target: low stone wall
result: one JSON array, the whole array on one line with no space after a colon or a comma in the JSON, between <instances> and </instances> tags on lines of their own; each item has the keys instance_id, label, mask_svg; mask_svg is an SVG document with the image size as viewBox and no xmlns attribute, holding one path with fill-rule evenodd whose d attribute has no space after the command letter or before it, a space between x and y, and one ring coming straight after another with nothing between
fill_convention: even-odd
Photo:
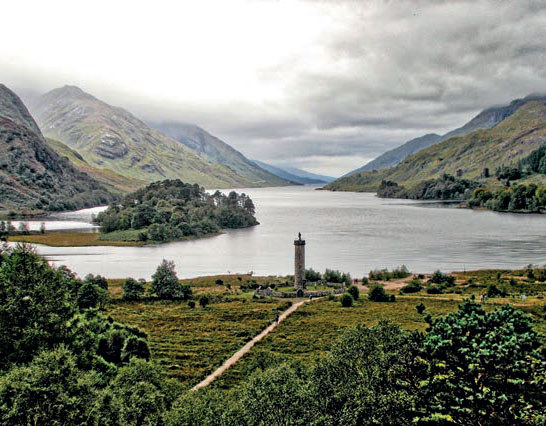
<instances>
[{"instance_id":1,"label":"low stone wall","mask_svg":"<svg viewBox=\"0 0 546 426\"><path fill-rule=\"evenodd\" d=\"M255 292L256 294L264 296L282 298L293 298L302 297L306 298L310 297L313 298L320 297L324 297L334 293L334 295L343 293L347 290L344 285L343 287L338 289L334 288L330 291L313 291L303 290L303 296L298 296L297 291L291 292L279 292L275 291L269 287L265 288L258 288Z\"/></svg>"}]
</instances>

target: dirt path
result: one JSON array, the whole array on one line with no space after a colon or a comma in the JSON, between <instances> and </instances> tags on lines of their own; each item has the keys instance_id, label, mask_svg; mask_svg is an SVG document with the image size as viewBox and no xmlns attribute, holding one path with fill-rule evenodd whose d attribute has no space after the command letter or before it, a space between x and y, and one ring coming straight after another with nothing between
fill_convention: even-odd
<instances>
[{"instance_id":1,"label":"dirt path","mask_svg":"<svg viewBox=\"0 0 546 426\"><path fill-rule=\"evenodd\" d=\"M252 347L266 336L272 331L284 320L301 306L309 300L304 300L294 304L280 315L278 322L274 322L271 324L260 333L247 343L238 351L223 363L221 367L220 367L202 381L192 388L192 392L207 386L231 367L241 358L250 351ZM318 299L312 299L317 301Z\"/></svg>"}]
</instances>

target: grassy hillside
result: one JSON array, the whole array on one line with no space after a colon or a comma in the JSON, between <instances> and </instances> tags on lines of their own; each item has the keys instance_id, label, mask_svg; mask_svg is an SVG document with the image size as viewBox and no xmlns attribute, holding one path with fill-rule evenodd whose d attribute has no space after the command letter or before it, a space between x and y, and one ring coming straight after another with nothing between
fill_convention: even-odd
<instances>
[{"instance_id":1,"label":"grassy hillside","mask_svg":"<svg viewBox=\"0 0 546 426\"><path fill-rule=\"evenodd\" d=\"M492 107L482 111L466 124L443 135L429 134L413 139L396 148L386 152L370 162L361 167L346 174L346 176L365 171L379 170L394 167L409 156L437 143L444 141L456 136L465 136L470 133L479 129L488 129L493 127L516 112L522 106L531 101L546 102L546 96L533 94L521 99L516 99L506 105Z\"/></svg>"},{"instance_id":2,"label":"grassy hillside","mask_svg":"<svg viewBox=\"0 0 546 426\"><path fill-rule=\"evenodd\" d=\"M134 191L139 188L145 186L146 182L136 179L129 178L107 169L97 168L92 166L78 153L64 144L56 140L50 138L46 138L47 144L56 152L61 156L66 158L79 170L86 173L91 176L99 182L103 184L110 190L115 193L123 194Z\"/></svg>"},{"instance_id":3,"label":"grassy hillside","mask_svg":"<svg viewBox=\"0 0 546 426\"><path fill-rule=\"evenodd\" d=\"M486 167L493 171L499 166L512 164L525 157L546 143L546 107L543 102L531 101L522 106L512 115L490 129L477 130L465 136L451 138L408 157L393 168L370 172L363 172L339 179L324 187L326 189L348 191L376 191L383 180L390 180L410 188L425 180L439 177L446 173L470 179L479 178Z\"/></svg>"},{"instance_id":4,"label":"grassy hillside","mask_svg":"<svg viewBox=\"0 0 546 426\"><path fill-rule=\"evenodd\" d=\"M6 209L45 210L62 210L89 207L111 202L115 197L106 187L85 173L75 168L69 160L59 155L47 145L35 122L20 99L6 87L0 84L0 207Z\"/></svg>"},{"instance_id":5,"label":"grassy hillside","mask_svg":"<svg viewBox=\"0 0 546 426\"><path fill-rule=\"evenodd\" d=\"M53 139L58 140L75 150L93 167L111 170L129 178L151 182L168 178L178 178L190 183L197 183L209 188L220 188L258 186L254 181L239 175L228 167L213 163L184 145L149 127L126 110L109 105L73 86L66 86L48 92L31 105L31 109L45 135Z\"/></svg>"},{"instance_id":6,"label":"grassy hillside","mask_svg":"<svg viewBox=\"0 0 546 426\"><path fill-rule=\"evenodd\" d=\"M243 154L218 138L210 134L203 129L195 125L175 122L150 124L151 126L203 156L210 162L228 167L236 173L249 181L248 186L281 186L293 184L293 183L265 169L246 158Z\"/></svg>"}]
</instances>

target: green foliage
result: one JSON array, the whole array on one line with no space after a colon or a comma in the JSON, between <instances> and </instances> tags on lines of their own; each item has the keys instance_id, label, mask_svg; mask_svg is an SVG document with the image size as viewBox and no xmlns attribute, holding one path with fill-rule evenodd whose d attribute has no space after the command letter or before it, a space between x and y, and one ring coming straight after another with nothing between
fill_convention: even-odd
<instances>
[{"instance_id":1,"label":"green foliage","mask_svg":"<svg viewBox=\"0 0 546 426\"><path fill-rule=\"evenodd\" d=\"M181 390L175 382L167 379L160 368L152 363L133 358L128 365L120 368L116 376L106 388L99 394L93 410L95 424L138 425L144 425L163 424L163 419L166 413L171 407L177 395Z\"/></svg>"},{"instance_id":2,"label":"green foliage","mask_svg":"<svg viewBox=\"0 0 546 426\"><path fill-rule=\"evenodd\" d=\"M252 200L245 194L238 194L233 191L226 195L218 191L211 195L198 185L186 184L178 180L167 180L153 183L126 196L120 204L111 205L108 209L97 216L97 220L101 227L102 232L107 233L131 230L138 231L136 235L139 241L151 240L160 242L179 239L184 237L205 235L217 232L223 228L238 228L252 226L258 223L254 217L255 209Z\"/></svg>"},{"instance_id":3,"label":"green foliage","mask_svg":"<svg viewBox=\"0 0 546 426\"><path fill-rule=\"evenodd\" d=\"M386 302L390 301L390 297L389 296L385 291L382 285L378 284L376 284L371 287L368 294L368 298L370 301L377 302Z\"/></svg>"},{"instance_id":4,"label":"green foliage","mask_svg":"<svg viewBox=\"0 0 546 426\"><path fill-rule=\"evenodd\" d=\"M0 369L5 368L9 363L30 361L35 354L45 349L49 349L66 340L69 333L68 322L78 310L73 302L74 282L72 277L64 275L63 270L54 270L27 245L19 245L15 249L0 254Z\"/></svg>"},{"instance_id":5,"label":"green foliage","mask_svg":"<svg viewBox=\"0 0 546 426\"><path fill-rule=\"evenodd\" d=\"M406 189L395 182L383 180L380 185L377 191L377 195L382 198L397 198L423 200L461 200L470 198L473 190L479 186L479 182L467 179L461 179L448 174L443 174L440 178L422 181L410 189Z\"/></svg>"},{"instance_id":6,"label":"green foliage","mask_svg":"<svg viewBox=\"0 0 546 426\"><path fill-rule=\"evenodd\" d=\"M402 294L415 293L421 291L423 287L423 282L418 278L414 278L405 286L400 289L400 293Z\"/></svg>"},{"instance_id":7,"label":"green foliage","mask_svg":"<svg viewBox=\"0 0 546 426\"><path fill-rule=\"evenodd\" d=\"M208 296L206 295L202 295L199 299L199 305L203 308L205 308L210 302L210 300Z\"/></svg>"},{"instance_id":8,"label":"green foliage","mask_svg":"<svg viewBox=\"0 0 546 426\"><path fill-rule=\"evenodd\" d=\"M28 366L15 367L6 374L0 377L0 411L1 423L6 425L13 424L47 424L54 425L77 424L87 424L89 410L93 404L99 382L98 374L91 372L86 372L78 369L75 355L63 346L54 350L42 352L36 356Z\"/></svg>"},{"instance_id":9,"label":"green foliage","mask_svg":"<svg viewBox=\"0 0 546 426\"><path fill-rule=\"evenodd\" d=\"M421 367L418 357L421 338L420 334L409 334L390 323L382 322L373 328L359 326L344 333L340 342L332 347L331 352L321 359L311 377L310 385L311 397L315 401L317 413L314 419L321 419L321 424L340 425L384 424L411 424L414 416L414 409L418 401L418 383Z\"/></svg>"},{"instance_id":10,"label":"green foliage","mask_svg":"<svg viewBox=\"0 0 546 426\"><path fill-rule=\"evenodd\" d=\"M350 285L352 281L351 275L348 273L343 273L338 270L332 270L327 268L322 276L323 280L330 283L344 283L348 285Z\"/></svg>"},{"instance_id":11,"label":"green foliage","mask_svg":"<svg viewBox=\"0 0 546 426\"><path fill-rule=\"evenodd\" d=\"M145 292L145 280L140 280L138 281L132 278L127 278L123 284L123 299L128 300L133 300L131 301L139 300Z\"/></svg>"},{"instance_id":12,"label":"green foliage","mask_svg":"<svg viewBox=\"0 0 546 426\"><path fill-rule=\"evenodd\" d=\"M175 270L174 262L164 259L152 276L152 282L149 289L149 293L156 296L161 299L178 299L176 298L189 299L191 296L191 289L187 286L182 286L178 280Z\"/></svg>"},{"instance_id":13,"label":"green foliage","mask_svg":"<svg viewBox=\"0 0 546 426\"><path fill-rule=\"evenodd\" d=\"M350 293L346 293L342 295L340 301L342 306L345 307L351 307L353 304L354 299L353 298Z\"/></svg>"},{"instance_id":14,"label":"green foliage","mask_svg":"<svg viewBox=\"0 0 546 426\"><path fill-rule=\"evenodd\" d=\"M305 270L305 280L309 282L316 282L321 280L323 278L322 277L321 273L311 268Z\"/></svg>"},{"instance_id":15,"label":"green foliage","mask_svg":"<svg viewBox=\"0 0 546 426\"><path fill-rule=\"evenodd\" d=\"M492 284L487 287L487 293L486 291L487 296L491 298L498 297L504 297L508 294L502 289L499 289L496 285Z\"/></svg>"},{"instance_id":16,"label":"green foliage","mask_svg":"<svg viewBox=\"0 0 546 426\"><path fill-rule=\"evenodd\" d=\"M359 298L359 288L353 285L349 287L347 291L352 297L356 302Z\"/></svg>"},{"instance_id":17,"label":"green foliage","mask_svg":"<svg viewBox=\"0 0 546 426\"><path fill-rule=\"evenodd\" d=\"M455 277L448 274L442 273L441 271L437 270L432 275L428 281L430 283L439 284L449 286L454 286L455 284Z\"/></svg>"},{"instance_id":18,"label":"green foliage","mask_svg":"<svg viewBox=\"0 0 546 426\"><path fill-rule=\"evenodd\" d=\"M466 300L457 312L432 321L423 345L423 355L430 361L425 388L425 410L430 414L435 413L448 416L457 424L480 424L484 425L507 424L519 424L530 418L530 411L539 412L544 409L544 385L537 380L546 367L543 353L539 351L541 344L537 334L533 329L530 317L508 305L487 314L480 305Z\"/></svg>"},{"instance_id":19,"label":"green foliage","mask_svg":"<svg viewBox=\"0 0 546 426\"><path fill-rule=\"evenodd\" d=\"M500 188L494 191L490 191L484 188L480 188L474 191L473 197L468 204L472 207L484 207L495 211L518 212L542 212L546 207L546 187L543 186L539 187L533 183L527 185L521 184L510 188L508 187Z\"/></svg>"},{"instance_id":20,"label":"green foliage","mask_svg":"<svg viewBox=\"0 0 546 426\"><path fill-rule=\"evenodd\" d=\"M108 295L107 291L100 287L88 281L84 281L78 290L77 297L77 305L82 309L86 309L96 307L104 307L108 300Z\"/></svg>"},{"instance_id":21,"label":"green foliage","mask_svg":"<svg viewBox=\"0 0 546 426\"><path fill-rule=\"evenodd\" d=\"M390 271L388 269L374 270L370 272L368 276L369 280L384 281L388 281L392 279L401 279L410 276L410 273L408 269L405 265L395 268Z\"/></svg>"},{"instance_id":22,"label":"green foliage","mask_svg":"<svg viewBox=\"0 0 546 426\"><path fill-rule=\"evenodd\" d=\"M195 308L195 302L191 300L188 303L188 307L192 308L191 309Z\"/></svg>"},{"instance_id":23,"label":"green foliage","mask_svg":"<svg viewBox=\"0 0 546 426\"><path fill-rule=\"evenodd\" d=\"M424 310L425 312L426 307L423 302L422 304L422 302L417 305L416 304L416 309L419 314L423 314Z\"/></svg>"}]
</instances>

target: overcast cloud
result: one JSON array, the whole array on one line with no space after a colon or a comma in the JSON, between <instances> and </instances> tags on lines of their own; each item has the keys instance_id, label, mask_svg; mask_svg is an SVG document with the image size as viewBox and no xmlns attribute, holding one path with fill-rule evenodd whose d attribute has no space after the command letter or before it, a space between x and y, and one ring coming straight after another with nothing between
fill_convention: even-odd
<instances>
[{"instance_id":1,"label":"overcast cloud","mask_svg":"<svg viewBox=\"0 0 546 426\"><path fill-rule=\"evenodd\" d=\"M412 138L431 132L443 133L465 123L484 108L536 92L546 92L546 1L244 1L232 0L181 2L154 1L32 2L22 0L3 4L0 51L0 80L15 90L46 91L65 84L74 84L109 103L126 108L144 119L194 122L254 159L290 165L325 174L340 175Z\"/></svg>"}]
</instances>

